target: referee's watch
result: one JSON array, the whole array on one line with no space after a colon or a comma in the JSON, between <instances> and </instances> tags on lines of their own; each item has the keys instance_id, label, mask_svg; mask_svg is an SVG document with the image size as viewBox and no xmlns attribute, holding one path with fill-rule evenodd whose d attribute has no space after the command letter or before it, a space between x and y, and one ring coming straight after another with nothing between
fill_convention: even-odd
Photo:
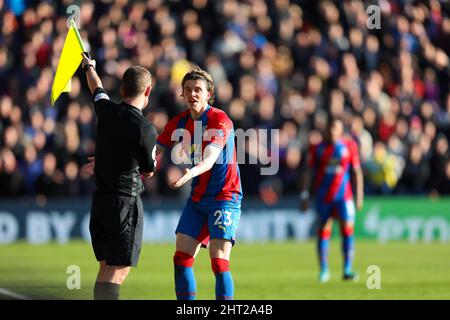
<instances>
[{"instance_id":1,"label":"referee's watch","mask_svg":"<svg viewBox=\"0 0 450 320\"><path fill-rule=\"evenodd\" d=\"M91 66L94 70L94 71L96 70L94 65L89 63L87 64L82 68L84 72L87 72Z\"/></svg>"}]
</instances>

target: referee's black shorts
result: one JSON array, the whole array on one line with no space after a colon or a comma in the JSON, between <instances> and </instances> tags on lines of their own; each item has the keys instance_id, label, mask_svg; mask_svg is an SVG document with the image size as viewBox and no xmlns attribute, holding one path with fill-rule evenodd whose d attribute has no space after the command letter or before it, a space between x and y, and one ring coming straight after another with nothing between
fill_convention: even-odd
<instances>
[{"instance_id":1,"label":"referee's black shorts","mask_svg":"<svg viewBox=\"0 0 450 320\"><path fill-rule=\"evenodd\" d=\"M97 260L100 261L105 260L107 265L114 266L130 266L135 267L139 259L141 248L143 232L143 206L142 201L139 195L133 197L121 194L107 194L95 191L93 195L89 227L91 235L93 249Z\"/></svg>"}]
</instances>

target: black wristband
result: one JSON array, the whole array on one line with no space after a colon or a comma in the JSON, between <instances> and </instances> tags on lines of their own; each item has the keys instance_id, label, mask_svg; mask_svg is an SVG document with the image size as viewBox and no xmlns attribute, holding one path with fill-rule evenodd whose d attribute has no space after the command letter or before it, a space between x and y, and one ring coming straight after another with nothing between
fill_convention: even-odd
<instances>
[{"instance_id":1,"label":"black wristband","mask_svg":"<svg viewBox=\"0 0 450 320\"><path fill-rule=\"evenodd\" d=\"M88 71L91 66L95 71L95 69L94 65L90 64L86 64L83 68L83 71L86 72Z\"/></svg>"}]
</instances>

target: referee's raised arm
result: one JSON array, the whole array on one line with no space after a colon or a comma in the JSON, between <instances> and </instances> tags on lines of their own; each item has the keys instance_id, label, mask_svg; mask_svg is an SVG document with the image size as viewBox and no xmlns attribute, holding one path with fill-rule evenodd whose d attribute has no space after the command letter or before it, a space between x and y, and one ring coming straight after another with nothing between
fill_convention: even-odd
<instances>
[{"instance_id":1,"label":"referee's raised arm","mask_svg":"<svg viewBox=\"0 0 450 320\"><path fill-rule=\"evenodd\" d=\"M93 95L97 88L103 88L103 86L101 80L98 75L96 71L96 62L94 59L90 59L85 53L82 53L83 58L82 63L82 68L86 75L88 85L91 92Z\"/></svg>"}]
</instances>

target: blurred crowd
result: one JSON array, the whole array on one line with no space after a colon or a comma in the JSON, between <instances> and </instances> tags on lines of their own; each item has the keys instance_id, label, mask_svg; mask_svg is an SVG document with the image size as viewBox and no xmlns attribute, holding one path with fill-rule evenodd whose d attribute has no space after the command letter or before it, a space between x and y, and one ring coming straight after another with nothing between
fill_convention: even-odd
<instances>
[{"instance_id":1,"label":"blurred crowd","mask_svg":"<svg viewBox=\"0 0 450 320\"><path fill-rule=\"evenodd\" d=\"M215 106L226 111L238 129L280 129L277 148L264 139L255 138L243 146L249 159L260 157L248 147L254 144L265 150L280 150L269 156L279 158L280 168L276 176L261 176L260 169L265 163L240 165L243 188L246 195L258 195L267 203L275 203L282 195L297 194L309 144L321 140L329 115L342 115L349 133L358 142L365 175L365 194L402 194L429 195L450 194L450 96L449 92L450 20L450 4L446 1L381 0L376 2L380 10L380 29L367 29L369 1L222 0L74 1L0 1L0 196L42 195L47 197L90 195L93 189L93 179L80 174L80 169L95 150L95 116L83 73L78 71L72 81L72 91L61 96L53 108L50 104L51 84L67 31L68 6L80 5L81 34L93 58L97 60L97 69L105 88L113 99L119 100L120 78L129 65L143 65L153 73L153 89L146 115L160 132L171 117L185 109L179 95L182 76L196 64L212 74L216 87ZM168 154L159 163L159 174L147 181L146 197L158 197L187 191L172 191L167 184L181 175L180 169L171 164Z\"/></svg>"}]
</instances>

